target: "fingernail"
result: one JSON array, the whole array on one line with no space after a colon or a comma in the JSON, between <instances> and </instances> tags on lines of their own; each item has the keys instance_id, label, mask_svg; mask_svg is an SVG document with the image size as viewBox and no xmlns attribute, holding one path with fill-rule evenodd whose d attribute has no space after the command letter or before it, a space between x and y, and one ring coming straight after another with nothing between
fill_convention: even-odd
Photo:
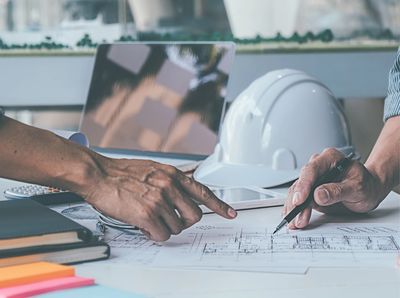
<instances>
[{"instance_id":1,"label":"fingernail","mask_svg":"<svg viewBox=\"0 0 400 298\"><path fill-rule=\"evenodd\" d=\"M300 192L295 192L293 196L293 202L296 206L297 205L300 203L300 194L301 196Z\"/></svg>"},{"instance_id":2,"label":"fingernail","mask_svg":"<svg viewBox=\"0 0 400 298\"><path fill-rule=\"evenodd\" d=\"M228 210L228 214L231 218L235 218L237 215L237 213L234 209L230 208Z\"/></svg>"},{"instance_id":3,"label":"fingernail","mask_svg":"<svg viewBox=\"0 0 400 298\"><path fill-rule=\"evenodd\" d=\"M317 191L319 192L317 193L318 197L319 198L321 202L329 202L329 192L324 188L321 189Z\"/></svg>"}]
</instances>

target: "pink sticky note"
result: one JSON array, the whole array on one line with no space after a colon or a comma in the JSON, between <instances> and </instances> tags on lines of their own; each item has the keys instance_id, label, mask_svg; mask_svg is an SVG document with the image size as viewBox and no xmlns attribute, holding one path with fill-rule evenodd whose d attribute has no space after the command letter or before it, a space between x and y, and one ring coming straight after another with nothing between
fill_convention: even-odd
<instances>
[{"instance_id":1,"label":"pink sticky note","mask_svg":"<svg viewBox=\"0 0 400 298\"><path fill-rule=\"evenodd\" d=\"M75 276L73 277L69 277L52 279L45 281L27 284L19 286L9 287L0 289L0 298L19 298L28 297L45 293L58 290L62 290L79 287L86 286L94 284L94 279Z\"/></svg>"}]
</instances>

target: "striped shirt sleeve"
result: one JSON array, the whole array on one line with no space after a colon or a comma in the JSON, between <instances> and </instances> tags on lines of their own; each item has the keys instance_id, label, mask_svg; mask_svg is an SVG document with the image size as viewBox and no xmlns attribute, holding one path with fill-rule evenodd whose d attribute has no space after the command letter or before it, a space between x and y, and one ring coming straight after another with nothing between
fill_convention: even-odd
<instances>
[{"instance_id":1,"label":"striped shirt sleeve","mask_svg":"<svg viewBox=\"0 0 400 298\"><path fill-rule=\"evenodd\" d=\"M388 94L385 100L384 113L384 120L386 121L391 117L400 115L400 47L397 53L396 61L390 71L389 76Z\"/></svg>"}]
</instances>

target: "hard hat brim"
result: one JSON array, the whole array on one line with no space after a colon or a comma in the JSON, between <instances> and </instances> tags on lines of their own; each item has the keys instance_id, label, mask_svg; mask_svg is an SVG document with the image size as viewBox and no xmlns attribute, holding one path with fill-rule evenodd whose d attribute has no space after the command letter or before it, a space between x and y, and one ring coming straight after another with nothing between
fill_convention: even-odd
<instances>
[{"instance_id":1,"label":"hard hat brim","mask_svg":"<svg viewBox=\"0 0 400 298\"><path fill-rule=\"evenodd\" d=\"M259 165L249 165L231 164L215 162L213 156L209 156L196 170L193 176L199 182L208 186L221 187L256 187L267 188L274 187L294 181L299 177L300 170L273 170L272 168Z\"/></svg>"},{"instance_id":2,"label":"hard hat brim","mask_svg":"<svg viewBox=\"0 0 400 298\"><path fill-rule=\"evenodd\" d=\"M292 182L299 178L301 169L285 170L277 170L264 165L240 164L233 164L219 161L218 154L214 153L204 160L196 170L193 175L194 179L203 184L216 187L251 187L270 188L275 187ZM340 148L335 148L347 156L351 151L354 155L353 160L360 160L360 154L355 150L353 146L347 146Z\"/></svg>"}]
</instances>

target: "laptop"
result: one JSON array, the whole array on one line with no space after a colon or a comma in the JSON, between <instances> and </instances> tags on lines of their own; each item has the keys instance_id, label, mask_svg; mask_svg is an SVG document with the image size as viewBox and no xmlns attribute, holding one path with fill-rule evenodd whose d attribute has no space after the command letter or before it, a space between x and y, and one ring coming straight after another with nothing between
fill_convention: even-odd
<instances>
[{"instance_id":1,"label":"laptop","mask_svg":"<svg viewBox=\"0 0 400 298\"><path fill-rule=\"evenodd\" d=\"M226 105L225 99L230 72L235 54L235 44L230 42L204 43L181 43L141 42L132 43L102 44L98 47L90 86L80 126L80 130L88 137L94 150L111 157L126 154L137 157L162 159L195 161L201 160L212 153L218 139L218 135Z\"/></svg>"}]
</instances>

